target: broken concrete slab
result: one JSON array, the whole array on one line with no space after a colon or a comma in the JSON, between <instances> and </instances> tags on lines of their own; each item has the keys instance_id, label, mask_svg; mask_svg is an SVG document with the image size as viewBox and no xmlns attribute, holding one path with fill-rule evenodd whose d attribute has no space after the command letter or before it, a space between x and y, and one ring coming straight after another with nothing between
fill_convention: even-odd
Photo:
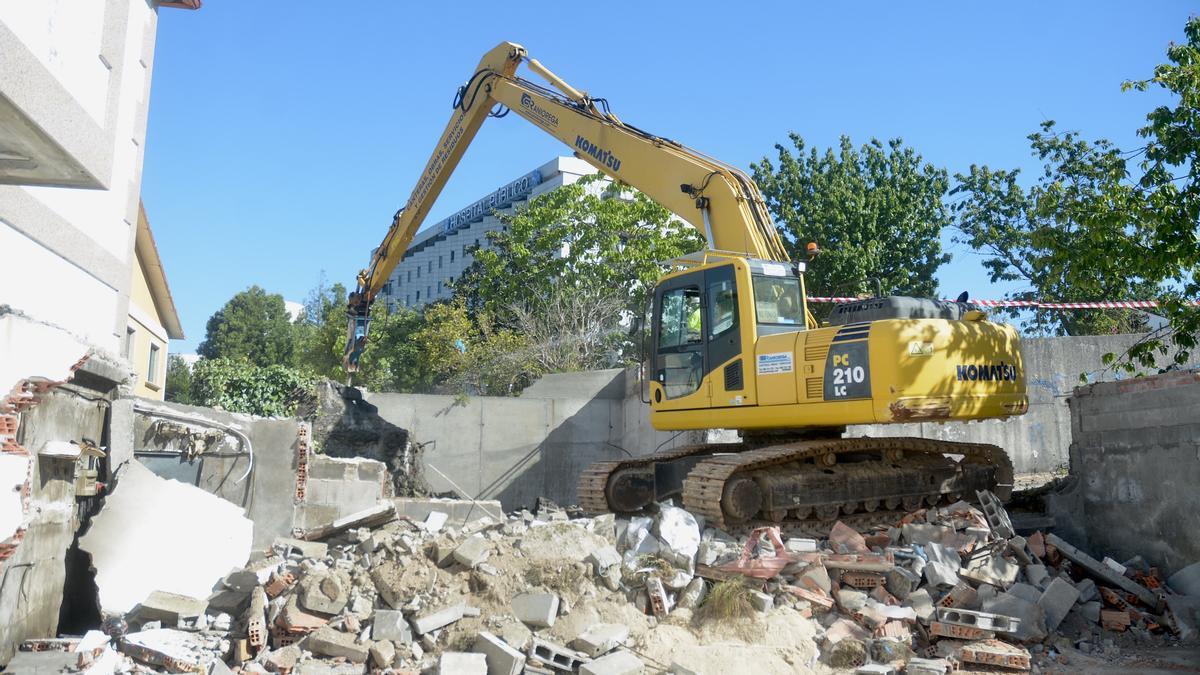
<instances>
[{"instance_id":1,"label":"broken concrete slab","mask_svg":"<svg viewBox=\"0 0 1200 675\"><path fill-rule=\"evenodd\" d=\"M362 527L374 527L383 525L396 519L395 505L389 501L339 518L328 524L308 529L301 533L300 538L309 541L317 541L351 529Z\"/></svg>"},{"instance_id":2,"label":"broken concrete slab","mask_svg":"<svg viewBox=\"0 0 1200 675\"><path fill-rule=\"evenodd\" d=\"M293 557L297 559L310 558L318 560L326 559L328 552L328 545L321 542L313 542L285 537L277 537L271 547L285 557Z\"/></svg>"},{"instance_id":3,"label":"broken concrete slab","mask_svg":"<svg viewBox=\"0 0 1200 675\"><path fill-rule=\"evenodd\" d=\"M519 675L525 667L526 657L503 640L488 631L481 631L478 635L473 648L475 652L484 654L486 658L487 670L488 675Z\"/></svg>"},{"instance_id":4,"label":"broken concrete slab","mask_svg":"<svg viewBox=\"0 0 1200 675\"><path fill-rule=\"evenodd\" d=\"M208 607L207 601L183 595L161 591L154 591L134 609L134 613L143 621L150 621L157 620L169 625L175 625L181 619L193 619L205 613Z\"/></svg>"},{"instance_id":5,"label":"broken concrete slab","mask_svg":"<svg viewBox=\"0 0 1200 675\"><path fill-rule=\"evenodd\" d=\"M504 517L504 509L498 500L470 500L439 498L407 497L397 497L392 500L398 515L414 521L425 521L433 511L447 515L447 519L443 524L460 527L482 516L489 516L502 521ZM440 520L440 516L434 517Z\"/></svg>"},{"instance_id":6,"label":"broken concrete slab","mask_svg":"<svg viewBox=\"0 0 1200 675\"><path fill-rule=\"evenodd\" d=\"M197 598L208 597L213 586L232 569L242 567L248 559L253 535L253 523L244 516L241 508L194 486L157 476L136 460L131 460L119 470L115 487L78 545L92 557L101 608L108 613L126 613L156 590Z\"/></svg>"},{"instance_id":7,"label":"broken concrete slab","mask_svg":"<svg viewBox=\"0 0 1200 675\"><path fill-rule=\"evenodd\" d=\"M452 556L454 560L465 567L474 568L486 561L491 552L491 547L487 540L482 535L474 534L467 538L453 550Z\"/></svg>"},{"instance_id":8,"label":"broken concrete slab","mask_svg":"<svg viewBox=\"0 0 1200 675\"><path fill-rule=\"evenodd\" d=\"M1199 561L1182 568L1167 578L1166 582L1169 587L1179 593L1190 596L1200 596L1200 561Z\"/></svg>"},{"instance_id":9,"label":"broken concrete slab","mask_svg":"<svg viewBox=\"0 0 1200 675\"><path fill-rule=\"evenodd\" d=\"M174 672L196 672L201 670L210 657L198 634L167 628L159 628L127 634L120 640L120 650L145 663L163 667Z\"/></svg>"},{"instance_id":10,"label":"broken concrete slab","mask_svg":"<svg viewBox=\"0 0 1200 675\"><path fill-rule=\"evenodd\" d=\"M625 643L629 636L629 627L622 624L594 624L572 641L571 647L594 658L613 650Z\"/></svg>"},{"instance_id":11,"label":"broken concrete slab","mask_svg":"<svg viewBox=\"0 0 1200 675\"><path fill-rule=\"evenodd\" d=\"M422 635L460 620L464 617L466 609L466 603L458 603L449 606L434 610L413 618L412 623L413 629L418 635Z\"/></svg>"},{"instance_id":12,"label":"broken concrete slab","mask_svg":"<svg viewBox=\"0 0 1200 675\"><path fill-rule=\"evenodd\" d=\"M372 631L371 636L374 641L386 640L404 643L412 643L412 631L402 612L397 610L376 609L372 615Z\"/></svg>"},{"instance_id":13,"label":"broken concrete slab","mask_svg":"<svg viewBox=\"0 0 1200 675\"><path fill-rule=\"evenodd\" d=\"M1019 623L1013 637L1022 642L1036 642L1045 639L1047 635L1044 610L1037 604L1026 600L1007 592L985 602L981 605L984 611L1011 617L1018 619Z\"/></svg>"},{"instance_id":14,"label":"broken concrete slab","mask_svg":"<svg viewBox=\"0 0 1200 675\"><path fill-rule=\"evenodd\" d=\"M1159 611L1162 605L1162 600L1154 592L1124 576L1105 564L1100 562L1053 534L1048 534L1045 538L1047 543L1055 547L1061 555L1087 570L1089 573L1110 585L1119 587L1128 592L1133 594L1146 605Z\"/></svg>"},{"instance_id":15,"label":"broken concrete slab","mask_svg":"<svg viewBox=\"0 0 1200 675\"><path fill-rule=\"evenodd\" d=\"M332 615L337 614L345 608L349 601L349 588L351 584L348 576L343 573L333 573L331 574L308 574L299 582L298 591L298 599L301 607L310 612Z\"/></svg>"}]
</instances>

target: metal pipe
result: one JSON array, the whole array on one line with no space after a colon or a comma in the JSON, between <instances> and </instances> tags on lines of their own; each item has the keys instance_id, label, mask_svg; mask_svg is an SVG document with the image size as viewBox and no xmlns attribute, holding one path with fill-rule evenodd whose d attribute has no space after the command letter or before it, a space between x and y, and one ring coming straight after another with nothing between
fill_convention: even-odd
<instances>
[{"instance_id":1,"label":"metal pipe","mask_svg":"<svg viewBox=\"0 0 1200 675\"><path fill-rule=\"evenodd\" d=\"M239 484L248 477L253 469L254 459L252 444L248 436L235 428L201 417L173 412L165 412L134 401L133 406L134 410L148 415L217 429L236 437L244 450L244 454L248 456L248 466L246 472L234 484Z\"/></svg>"}]
</instances>

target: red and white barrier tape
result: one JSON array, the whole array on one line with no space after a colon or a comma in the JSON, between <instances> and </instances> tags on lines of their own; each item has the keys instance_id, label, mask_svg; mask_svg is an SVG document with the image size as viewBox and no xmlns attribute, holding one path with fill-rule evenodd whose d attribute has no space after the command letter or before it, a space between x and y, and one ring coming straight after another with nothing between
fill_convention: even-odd
<instances>
[{"instance_id":1,"label":"red and white barrier tape","mask_svg":"<svg viewBox=\"0 0 1200 675\"><path fill-rule=\"evenodd\" d=\"M1159 302L1151 300L1115 301L1063 302L1052 302L1021 300L971 300L968 302L984 307L1003 308L1007 307L1049 309L1139 309L1158 308ZM844 303L855 302L865 299L850 297L809 297L807 301L815 303ZM1185 306L1200 307L1200 300L1184 301Z\"/></svg>"}]
</instances>

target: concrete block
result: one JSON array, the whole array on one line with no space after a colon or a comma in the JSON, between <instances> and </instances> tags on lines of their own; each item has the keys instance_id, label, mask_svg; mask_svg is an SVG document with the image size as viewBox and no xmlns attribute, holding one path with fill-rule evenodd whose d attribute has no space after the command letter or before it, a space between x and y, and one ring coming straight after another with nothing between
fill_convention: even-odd
<instances>
[{"instance_id":1,"label":"concrete block","mask_svg":"<svg viewBox=\"0 0 1200 675\"><path fill-rule=\"evenodd\" d=\"M888 665L871 663L859 667L855 672L856 675L896 675L897 671L895 667Z\"/></svg>"},{"instance_id":2,"label":"concrete block","mask_svg":"<svg viewBox=\"0 0 1200 675\"><path fill-rule=\"evenodd\" d=\"M822 565L817 563L807 566L797 577L797 585L810 590L820 590L826 594L830 594L832 586L831 579L827 569Z\"/></svg>"},{"instance_id":3,"label":"concrete block","mask_svg":"<svg viewBox=\"0 0 1200 675\"><path fill-rule=\"evenodd\" d=\"M1094 576L1112 586L1116 586L1134 595L1145 604L1157 611L1161 603L1159 597L1153 592L1118 573L1104 563L1099 562L1090 556L1053 534L1048 534L1045 541L1056 548L1063 556L1087 570Z\"/></svg>"},{"instance_id":4,"label":"concrete block","mask_svg":"<svg viewBox=\"0 0 1200 675\"><path fill-rule=\"evenodd\" d=\"M575 671L585 664L591 662L591 658L580 652L534 637L531 642L529 649L529 655L533 658L556 670Z\"/></svg>"},{"instance_id":5,"label":"concrete block","mask_svg":"<svg viewBox=\"0 0 1200 675\"><path fill-rule=\"evenodd\" d=\"M1040 564L1027 565L1024 570L1027 578L1032 585L1044 590L1049 581L1049 575L1045 566Z\"/></svg>"},{"instance_id":6,"label":"concrete block","mask_svg":"<svg viewBox=\"0 0 1200 675\"><path fill-rule=\"evenodd\" d=\"M707 586L705 580L701 577L697 576L680 592L677 598L677 607L683 609L695 609L700 605L707 593Z\"/></svg>"},{"instance_id":7,"label":"concrete block","mask_svg":"<svg viewBox=\"0 0 1200 675\"><path fill-rule=\"evenodd\" d=\"M957 569L945 563L932 561L923 568L924 576L928 584L934 587L951 587L955 585L959 582L959 578Z\"/></svg>"},{"instance_id":8,"label":"concrete block","mask_svg":"<svg viewBox=\"0 0 1200 675\"><path fill-rule=\"evenodd\" d=\"M897 599L902 601L908 598L909 594L918 586L921 580L921 576L904 567L897 567L885 573L885 587L888 592Z\"/></svg>"},{"instance_id":9,"label":"concrete block","mask_svg":"<svg viewBox=\"0 0 1200 675\"><path fill-rule=\"evenodd\" d=\"M988 612L974 611L957 608L939 608L937 612L938 620L943 623L976 628L987 631L992 631L1012 634L1018 631L1020 620L1014 617Z\"/></svg>"},{"instance_id":10,"label":"concrete block","mask_svg":"<svg viewBox=\"0 0 1200 675\"><path fill-rule=\"evenodd\" d=\"M1019 624L1013 637L1022 642L1034 642L1044 640L1047 635L1044 610L1037 604L1026 600L1010 593L1005 593L982 604L983 611L999 614L1019 619Z\"/></svg>"},{"instance_id":11,"label":"concrete block","mask_svg":"<svg viewBox=\"0 0 1200 675\"><path fill-rule=\"evenodd\" d=\"M452 555L455 561L467 567L473 568L486 561L491 551L490 543L482 536L477 534L469 537L455 548Z\"/></svg>"},{"instance_id":12,"label":"concrete block","mask_svg":"<svg viewBox=\"0 0 1200 675\"><path fill-rule=\"evenodd\" d=\"M332 657L342 657L355 663L365 663L369 655L368 646L357 643L354 635L342 632L329 627L323 627L309 634L303 642L303 648L318 655Z\"/></svg>"},{"instance_id":13,"label":"concrete block","mask_svg":"<svg viewBox=\"0 0 1200 675\"><path fill-rule=\"evenodd\" d=\"M621 624L595 624L590 627L571 642L571 647L594 658L606 653L625 643L629 635L629 627Z\"/></svg>"},{"instance_id":14,"label":"concrete block","mask_svg":"<svg viewBox=\"0 0 1200 675\"><path fill-rule=\"evenodd\" d=\"M1100 601L1094 600L1082 604L1077 607L1083 617L1092 623L1099 623L1100 619L1100 613L1102 606Z\"/></svg>"},{"instance_id":15,"label":"concrete block","mask_svg":"<svg viewBox=\"0 0 1200 675\"><path fill-rule=\"evenodd\" d=\"M756 590L749 590L749 599L752 605L757 611L765 613L770 611L773 607L774 603L772 595Z\"/></svg>"},{"instance_id":16,"label":"concrete block","mask_svg":"<svg viewBox=\"0 0 1200 675\"><path fill-rule=\"evenodd\" d=\"M593 551L585 558L585 562L592 564L597 574L602 574L605 570L614 565L620 564L621 560L621 556L613 546L602 546Z\"/></svg>"},{"instance_id":17,"label":"concrete block","mask_svg":"<svg viewBox=\"0 0 1200 675\"><path fill-rule=\"evenodd\" d=\"M927 589L922 588L910 593L904 605L912 608L916 613L918 620L924 624L928 624L934 615L935 609L932 600Z\"/></svg>"},{"instance_id":18,"label":"concrete block","mask_svg":"<svg viewBox=\"0 0 1200 675\"><path fill-rule=\"evenodd\" d=\"M328 545L321 542L316 542L284 537L277 537L271 547L286 558L308 558L322 560L328 556Z\"/></svg>"},{"instance_id":19,"label":"concrete block","mask_svg":"<svg viewBox=\"0 0 1200 675\"><path fill-rule=\"evenodd\" d=\"M478 635L473 648L474 651L485 655L488 675L519 675L525 667L526 656L492 633L482 630Z\"/></svg>"},{"instance_id":20,"label":"concrete block","mask_svg":"<svg viewBox=\"0 0 1200 675\"><path fill-rule=\"evenodd\" d=\"M981 559L974 561L960 571L962 577L981 583L986 583L1003 588L1007 588L1013 584L1020 570L1020 566L997 553Z\"/></svg>"},{"instance_id":21,"label":"concrete block","mask_svg":"<svg viewBox=\"0 0 1200 675\"><path fill-rule=\"evenodd\" d=\"M371 636L373 640L388 640L407 644L412 642L412 631L402 612L397 610L377 609L372 616L372 631Z\"/></svg>"},{"instance_id":22,"label":"concrete block","mask_svg":"<svg viewBox=\"0 0 1200 675\"><path fill-rule=\"evenodd\" d=\"M950 665L946 660L941 659L911 658L906 665L905 670L906 675L945 675L948 671Z\"/></svg>"},{"instance_id":23,"label":"concrete block","mask_svg":"<svg viewBox=\"0 0 1200 675\"><path fill-rule=\"evenodd\" d=\"M1098 597L1098 591L1095 582L1090 579L1083 579L1074 585L1079 592L1079 597L1076 603L1085 603L1094 600Z\"/></svg>"},{"instance_id":24,"label":"concrete block","mask_svg":"<svg viewBox=\"0 0 1200 675\"><path fill-rule=\"evenodd\" d=\"M580 670L580 675L637 675L643 672L643 664L639 658L629 652L619 651L607 655L582 666Z\"/></svg>"},{"instance_id":25,"label":"concrete block","mask_svg":"<svg viewBox=\"0 0 1200 675\"><path fill-rule=\"evenodd\" d=\"M488 663L485 655L481 653L453 652L444 652L438 662L438 675L488 675Z\"/></svg>"},{"instance_id":26,"label":"concrete block","mask_svg":"<svg viewBox=\"0 0 1200 675\"><path fill-rule=\"evenodd\" d=\"M527 625L535 627L552 627L558 614L560 599L555 593L525 593L513 597L510 603L514 614L517 618Z\"/></svg>"},{"instance_id":27,"label":"concrete block","mask_svg":"<svg viewBox=\"0 0 1200 675\"><path fill-rule=\"evenodd\" d=\"M466 607L465 602L456 604L425 613L413 619L412 624L414 631L419 635L424 635L432 631L455 622L463 618Z\"/></svg>"},{"instance_id":28,"label":"concrete block","mask_svg":"<svg viewBox=\"0 0 1200 675\"><path fill-rule=\"evenodd\" d=\"M369 648L369 655L372 665L377 669L389 669L395 661L396 651L395 645L390 641L375 641Z\"/></svg>"},{"instance_id":29,"label":"concrete block","mask_svg":"<svg viewBox=\"0 0 1200 675\"><path fill-rule=\"evenodd\" d=\"M807 552L816 552L818 549L818 543L816 539L800 538L790 538L785 541L785 547L787 551L796 553Z\"/></svg>"},{"instance_id":30,"label":"concrete block","mask_svg":"<svg viewBox=\"0 0 1200 675\"><path fill-rule=\"evenodd\" d=\"M300 606L308 611L331 615L337 614L345 608L349 601L349 578L340 578L340 574L309 574L298 583L298 598Z\"/></svg>"},{"instance_id":31,"label":"concrete block","mask_svg":"<svg viewBox=\"0 0 1200 675\"><path fill-rule=\"evenodd\" d=\"M1039 599L1038 604L1046 614L1046 626L1049 631L1054 631L1066 616L1079 597L1079 592L1071 583L1060 578L1055 578L1047 587Z\"/></svg>"}]
</instances>

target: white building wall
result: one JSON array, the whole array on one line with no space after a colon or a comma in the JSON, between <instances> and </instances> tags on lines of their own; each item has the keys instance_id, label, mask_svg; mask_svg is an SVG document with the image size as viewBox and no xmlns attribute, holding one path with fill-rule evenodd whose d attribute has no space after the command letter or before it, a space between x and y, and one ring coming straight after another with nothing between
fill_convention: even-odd
<instances>
[{"instance_id":1,"label":"white building wall","mask_svg":"<svg viewBox=\"0 0 1200 675\"><path fill-rule=\"evenodd\" d=\"M23 109L32 124L51 132L52 139L92 172L104 189L18 185L0 185L0 304L7 304L36 319L65 327L94 346L118 354L127 312L146 126L146 118L157 17L155 7L144 0L43 0L36 2L0 2L0 30L11 43L27 53L6 53L42 67L31 67L21 81L0 80L0 93L14 101L39 99L38 89L55 92L72 105L49 110Z\"/></svg>"}]
</instances>

